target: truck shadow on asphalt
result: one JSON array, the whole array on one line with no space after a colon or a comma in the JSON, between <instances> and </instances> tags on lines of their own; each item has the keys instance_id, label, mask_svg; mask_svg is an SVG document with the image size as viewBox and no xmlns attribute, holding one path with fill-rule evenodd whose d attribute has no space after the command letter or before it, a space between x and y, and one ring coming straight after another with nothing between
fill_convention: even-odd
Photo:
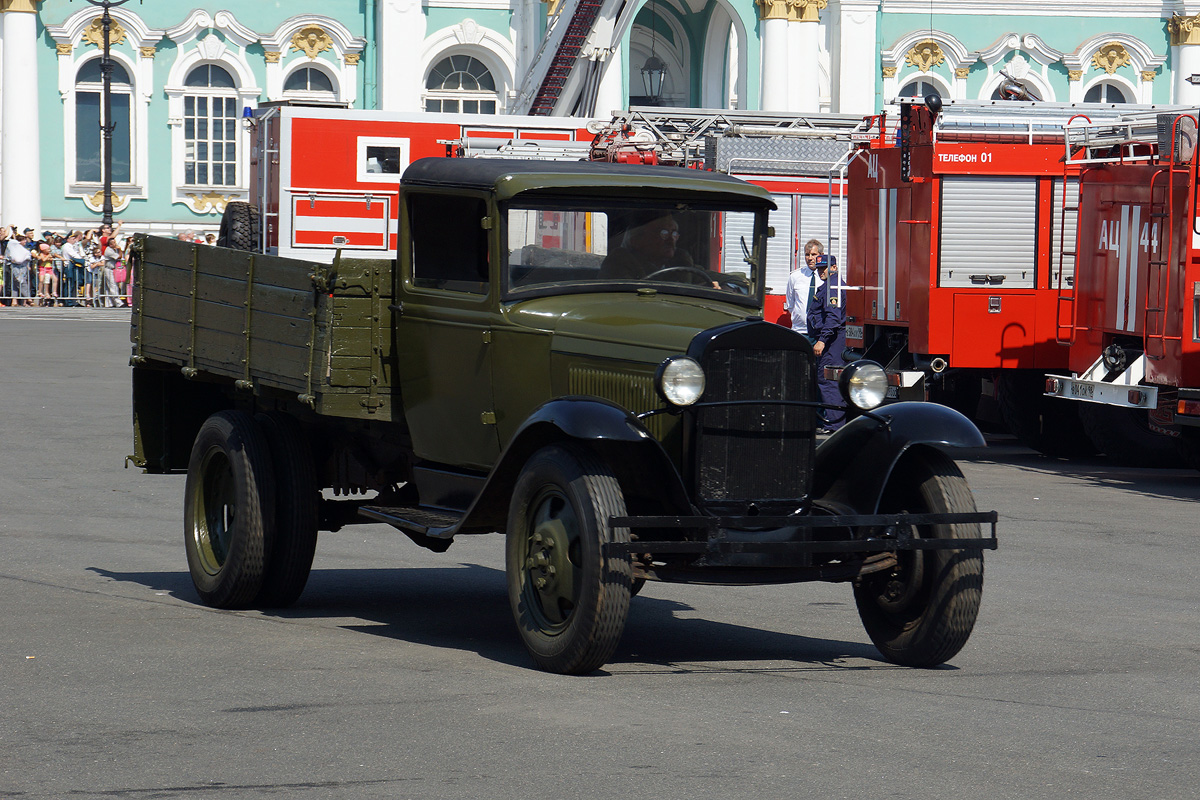
<instances>
[{"instance_id":1,"label":"truck shadow on asphalt","mask_svg":"<svg viewBox=\"0 0 1200 800\"><path fill-rule=\"evenodd\" d=\"M504 570L466 563L446 568L368 569L314 569L303 595L291 608L259 611L220 611L202 606L186 572L119 572L91 566L89 571L115 582L141 585L211 613L252 615L299 624L338 620L337 628L416 644L475 652L488 660L523 668L535 667L520 643L508 603ZM597 673L754 672L900 669L882 661L877 650L866 642L854 642L817 638L692 617L677 617L696 610L686 603L644 595L633 598L624 635L607 668Z\"/></svg>"},{"instance_id":2,"label":"truck shadow on asphalt","mask_svg":"<svg viewBox=\"0 0 1200 800\"><path fill-rule=\"evenodd\" d=\"M1157 468L1120 466L1102 456L1083 457L1071 459L1048 457L1019 444L993 444L986 448L946 449L948 455L960 462L1009 466L1031 474L1040 474L1060 479L1074 479L1100 487L1109 487L1115 490L1135 492L1145 496L1187 500L1200 500L1200 472L1187 468Z\"/></svg>"}]
</instances>

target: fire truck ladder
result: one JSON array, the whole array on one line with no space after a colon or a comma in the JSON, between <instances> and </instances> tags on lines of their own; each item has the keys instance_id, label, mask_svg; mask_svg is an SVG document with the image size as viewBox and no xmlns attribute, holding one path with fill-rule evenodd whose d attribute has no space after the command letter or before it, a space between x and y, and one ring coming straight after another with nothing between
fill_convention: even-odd
<instances>
[{"instance_id":1,"label":"fire truck ladder","mask_svg":"<svg viewBox=\"0 0 1200 800\"><path fill-rule=\"evenodd\" d=\"M574 114L592 116L596 90L605 64L623 29L632 19L636 4L618 0L563 0L558 13L551 17L541 44L525 75L512 108L513 113L541 116ZM574 70L581 57L589 61L587 73L582 76Z\"/></svg>"},{"instance_id":2,"label":"fire truck ladder","mask_svg":"<svg viewBox=\"0 0 1200 800\"><path fill-rule=\"evenodd\" d=\"M1077 327L1075 297L1074 293L1075 279L1074 273L1078 271L1077 259L1078 251L1078 214L1082 203L1083 177L1082 172L1078 179L1073 203L1068 200L1068 182L1065 176L1062 180L1062 194L1060 207L1058 269L1056 276L1056 339L1059 344L1069 345L1075 342ZM1075 219L1076 238L1068 250L1067 237L1067 219ZM1065 275L1068 259L1073 269L1072 275Z\"/></svg>"},{"instance_id":3,"label":"fire truck ladder","mask_svg":"<svg viewBox=\"0 0 1200 800\"><path fill-rule=\"evenodd\" d=\"M1143 312L1143 344L1145 356L1153 361L1165 358L1168 341L1182 341L1182 324L1179 335L1168 334L1169 310L1171 306L1171 287L1174 282L1173 268L1179 267L1174 251L1175 238L1173 232L1176 219L1175 192L1178 179L1188 177L1193 159L1196 131L1195 118L1184 113L1169 119L1170 131L1162 129L1168 120L1161 120L1158 132L1160 164L1164 144L1167 151L1165 165L1153 174L1150 184L1151 207L1150 214L1154 244L1148 264L1147 287ZM1165 175L1165 195L1160 199L1156 198L1155 189L1160 177ZM1185 134L1189 150L1182 152L1181 127L1191 127ZM1183 212L1188 213L1190 204L1185 199ZM1163 133L1169 133L1169 141L1164 141ZM1152 317L1158 324L1151 326Z\"/></svg>"},{"instance_id":4,"label":"fire truck ladder","mask_svg":"<svg viewBox=\"0 0 1200 800\"><path fill-rule=\"evenodd\" d=\"M706 166L706 137L777 138L801 138L835 140L849 144L868 135L869 122L860 115L820 114L799 115L790 112L745 111L686 108L632 107L627 111L616 114L609 125L615 128L626 126L647 131L658 145L660 162L690 167ZM782 172L779 168L767 169L767 164L778 164L780 159L761 159L760 169L743 168L745 172ZM739 164L746 164L747 159L739 158ZM821 162L824 166L834 162Z\"/></svg>"}]
</instances>

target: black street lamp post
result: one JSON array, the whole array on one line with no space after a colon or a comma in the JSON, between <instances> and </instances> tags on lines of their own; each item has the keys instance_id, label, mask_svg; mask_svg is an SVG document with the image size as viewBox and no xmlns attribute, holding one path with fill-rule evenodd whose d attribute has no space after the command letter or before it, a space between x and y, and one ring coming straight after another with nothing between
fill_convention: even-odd
<instances>
[{"instance_id":1,"label":"black street lamp post","mask_svg":"<svg viewBox=\"0 0 1200 800\"><path fill-rule=\"evenodd\" d=\"M123 5L130 0L85 0L89 3L102 9L101 21L103 37L103 53L101 62L102 82L102 116L100 125L102 138L102 158L103 190L102 223L111 226L113 221L112 190L112 135L116 125L112 120L111 97L111 79L113 67L110 50L111 43L110 39L112 20L110 13L110 8Z\"/></svg>"}]
</instances>

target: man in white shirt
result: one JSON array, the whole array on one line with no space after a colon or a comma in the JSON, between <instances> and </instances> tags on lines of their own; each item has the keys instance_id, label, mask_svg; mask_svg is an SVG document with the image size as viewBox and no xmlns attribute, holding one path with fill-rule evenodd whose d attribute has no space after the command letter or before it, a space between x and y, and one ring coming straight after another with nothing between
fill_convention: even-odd
<instances>
[{"instance_id":1,"label":"man in white shirt","mask_svg":"<svg viewBox=\"0 0 1200 800\"><path fill-rule=\"evenodd\" d=\"M67 305L72 306L82 305L81 297L85 283L84 272L86 261L86 256L80 243L80 234L76 231L71 231L62 247L62 255L64 262L63 274L64 274L62 294L67 299Z\"/></svg>"},{"instance_id":2,"label":"man in white shirt","mask_svg":"<svg viewBox=\"0 0 1200 800\"><path fill-rule=\"evenodd\" d=\"M811 239L804 245L804 256L805 264L792 271L788 279L785 292L784 307L790 314L793 331L807 335L807 312L809 303L822 282L815 269L817 258L825 253L823 245L819 240Z\"/></svg>"}]
</instances>

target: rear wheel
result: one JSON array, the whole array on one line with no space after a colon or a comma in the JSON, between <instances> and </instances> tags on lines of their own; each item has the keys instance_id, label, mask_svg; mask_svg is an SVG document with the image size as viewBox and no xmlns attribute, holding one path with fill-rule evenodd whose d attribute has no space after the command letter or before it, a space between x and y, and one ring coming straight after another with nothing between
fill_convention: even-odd
<instances>
[{"instance_id":1,"label":"rear wheel","mask_svg":"<svg viewBox=\"0 0 1200 800\"><path fill-rule=\"evenodd\" d=\"M1154 431L1151 426L1149 412L1145 410L1092 403L1080 403L1079 413L1085 429L1097 447L1108 459L1121 466L1175 468L1185 466L1176 437Z\"/></svg>"},{"instance_id":2,"label":"rear wheel","mask_svg":"<svg viewBox=\"0 0 1200 800\"><path fill-rule=\"evenodd\" d=\"M245 202L235 201L227 204L223 213L217 241L218 246L241 250L257 252L260 247L258 209Z\"/></svg>"},{"instance_id":3,"label":"rear wheel","mask_svg":"<svg viewBox=\"0 0 1200 800\"><path fill-rule=\"evenodd\" d=\"M630 604L632 568L629 555L605 555L606 542L629 542L628 528L609 529L608 518L626 514L623 495L614 474L588 450L566 443L541 449L527 462L515 486L509 512L506 551L507 584L510 603L523 643L539 666L553 672L572 674L589 673L604 664L614 651L622 635Z\"/></svg>"},{"instance_id":4,"label":"rear wheel","mask_svg":"<svg viewBox=\"0 0 1200 800\"><path fill-rule=\"evenodd\" d=\"M1052 457L1081 457L1093 455L1097 452L1096 447L1080 420L1079 403L1044 396L1045 374L1039 371L1027 370L1000 370L996 378L997 401L1001 417L1011 433L1026 446Z\"/></svg>"},{"instance_id":5,"label":"rear wheel","mask_svg":"<svg viewBox=\"0 0 1200 800\"><path fill-rule=\"evenodd\" d=\"M313 458L298 423L286 415L258 414L255 418L265 436L271 455L276 487L274 513L274 543L265 565L263 582L255 604L263 607L287 607L301 595L311 570L318 536L318 491Z\"/></svg>"},{"instance_id":6,"label":"rear wheel","mask_svg":"<svg viewBox=\"0 0 1200 800\"><path fill-rule=\"evenodd\" d=\"M898 550L896 568L864 577L855 584L854 594L859 613L869 637L886 659L894 663L916 667L930 667L947 661L960 651L971 634L981 600L983 577L983 552L976 550ZM932 449L911 453L894 469L880 509L882 513L947 513L974 512L976 508L969 486L956 465L946 456ZM939 539L978 538L979 526L973 523L917 526L911 531L915 537Z\"/></svg>"},{"instance_id":7,"label":"rear wheel","mask_svg":"<svg viewBox=\"0 0 1200 800\"><path fill-rule=\"evenodd\" d=\"M216 608L236 608L249 606L260 592L273 534L274 486L269 449L253 418L241 411L224 411L210 416L199 429L190 457L185 490L185 550L193 583L203 602Z\"/></svg>"}]
</instances>

